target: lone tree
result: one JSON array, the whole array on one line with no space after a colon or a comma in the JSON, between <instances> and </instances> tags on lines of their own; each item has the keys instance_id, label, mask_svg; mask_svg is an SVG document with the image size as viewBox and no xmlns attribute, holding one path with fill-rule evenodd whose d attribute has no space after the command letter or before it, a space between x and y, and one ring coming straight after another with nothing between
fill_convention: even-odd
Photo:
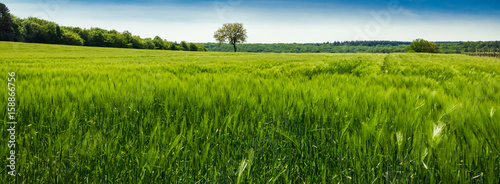
<instances>
[{"instance_id":1,"label":"lone tree","mask_svg":"<svg viewBox=\"0 0 500 184\"><path fill-rule=\"evenodd\" d=\"M415 39L412 44L407 48L407 52L420 52L433 53L437 53L439 52L436 44L425 40L423 39Z\"/></svg>"},{"instance_id":2,"label":"lone tree","mask_svg":"<svg viewBox=\"0 0 500 184\"><path fill-rule=\"evenodd\" d=\"M0 4L0 41L13 41L14 39L14 33L13 26L12 28L13 23L9 10L5 4L1 3Z\"/></svg>"},{"instance_id":3,"label":"lone tree","mask_svg":"<svg viewBox=\"0 0 500 184\"><path fill-rule=\"evenodd\" d=\"M243 43L245 42L247 37L246 33L246 29L243 28L243 24L241 23L226 23L214 33L214 37L219 43L220 44L228 42L233 45L234 51L235 52L237 51L236 44L237 43Z\"/></svg>"}]
</instances>

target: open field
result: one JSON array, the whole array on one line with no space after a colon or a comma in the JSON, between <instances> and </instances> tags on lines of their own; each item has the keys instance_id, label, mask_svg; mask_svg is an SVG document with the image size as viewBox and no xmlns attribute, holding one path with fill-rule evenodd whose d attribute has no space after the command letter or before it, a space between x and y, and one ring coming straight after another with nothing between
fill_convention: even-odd
<instances>
[{"instance_id":1,"label":"open field","mask_svg":"<svg viewBox=\"0 0 500 184\"><path fill-rule=\"evenodd\" d=\"M7 109L7 80L9 72L16 72L17 125L16 134L16 178L18 182L35 183L153 183L366 183L498 183L500 177L500 59L457 55L427 54L275 54L182 52L82 47L0 42L0 112L1 128L0 163L3 168L0 178L0 183L14 181L5 168L10 149L6 144L9 139Z\"/></svg>"}]
</instances>

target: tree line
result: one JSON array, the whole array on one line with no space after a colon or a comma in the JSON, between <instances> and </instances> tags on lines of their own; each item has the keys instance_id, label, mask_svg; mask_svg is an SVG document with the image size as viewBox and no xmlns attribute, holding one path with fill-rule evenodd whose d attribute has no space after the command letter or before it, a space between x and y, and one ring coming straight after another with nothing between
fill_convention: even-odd
<instances>
[{"instance_id":1,"label":"tree line","mask_svg":"<svg viewBox=\"0 0 500 184\"><path fill-rule=\"evenodd\" d=\"M346 41L344 42L305 43L285 43L263 44L240 44L237 49L242 52L269 53L400 53L407 52L409 47L413 42L389 41ZM456 54L471 52L491 52L500 52L500 41L478 41L476 42L470 41L468 42L434 42L437 47L437 53ZM224 52L232 52L234 47L230 44L204 43L203 44L209 51Z\"/></svg>"},{"instance_id":2,"label":"tree line","mask_svg":"<svg viewBox=\"0 0 500 184\"><path fill-rule=\"evenodd\" d=\"M202 44L189 43L184 41L179 43L168 41L158 36L154 38L142 38L127 31L121 32L114 30L107 30L99 28L84 29L77 27L73 27L61 26L53 22L33 17L22 19L10 14L8 9L4 4L0 3L0 41L10 41L35 43L59 44L85 46L110 47L123 48L148 49L169 50L198 51L208 51Z\"/></svg>"},{"instance_id":3,"label":"tree line","mask_svg":"<svg viewBox=\"0 0 500 184\"><path fill-rule=\"evenodd\" d=\"M480 52L500 52L500 41L481 41L473 42L470 41L466 42L436 42L438 49L444 53L459 53Z\"/></svg>"},{"instance_id":4,"label":"tree line","mask_svg":"<svg viewBox=\"0 0 500 184\"><path fill-rule=\"evenodd\" d=\"M237 49L241 52L270 53L384 53L405 52L408 45L399 44L394 46L389 44L378 44L374 46L358 45L353 45L343 44L337 43L295 43L291 44L285 43L263 44L240 44ZM224 52L233 52L233 47L231 44L203 43L203 44L209 51Z\"/></svg>"}]
</instances>

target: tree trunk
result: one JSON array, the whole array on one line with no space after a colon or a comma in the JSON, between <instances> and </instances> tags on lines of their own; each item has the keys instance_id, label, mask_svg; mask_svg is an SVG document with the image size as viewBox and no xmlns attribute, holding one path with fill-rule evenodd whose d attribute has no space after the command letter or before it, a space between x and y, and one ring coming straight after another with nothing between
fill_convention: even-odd
<instances>
[{"instance_id":1,"label":"tree trunk","mask_svg":"<svg viewBox=\"0 0 500 184\"><path fill-rule=\"evenodd\" d=\"M236 44L233 44L234 52L237 52Z\"/></svg>"}]
</instances>

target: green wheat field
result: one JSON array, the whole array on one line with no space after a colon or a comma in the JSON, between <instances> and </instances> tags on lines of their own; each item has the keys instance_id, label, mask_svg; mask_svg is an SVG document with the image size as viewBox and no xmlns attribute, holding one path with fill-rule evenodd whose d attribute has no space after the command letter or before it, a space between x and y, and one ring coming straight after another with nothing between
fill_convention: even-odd
<instances>
[{"instance_id":1,"label":"green wheat field","mask_svg":"<svg viewBox=\"0 0 500 184\"><path fill-rule=\"evenodd\" d=\"M0 42L0 143L1 183L15 182L20 183L496 183L500 181L500 59L444 54L296 54L191 52L120 49ZM16 177L8 175L9 138L7 109L8 95L7 80L10 72L16 72Z\"/></svg>"}]
</instances>

